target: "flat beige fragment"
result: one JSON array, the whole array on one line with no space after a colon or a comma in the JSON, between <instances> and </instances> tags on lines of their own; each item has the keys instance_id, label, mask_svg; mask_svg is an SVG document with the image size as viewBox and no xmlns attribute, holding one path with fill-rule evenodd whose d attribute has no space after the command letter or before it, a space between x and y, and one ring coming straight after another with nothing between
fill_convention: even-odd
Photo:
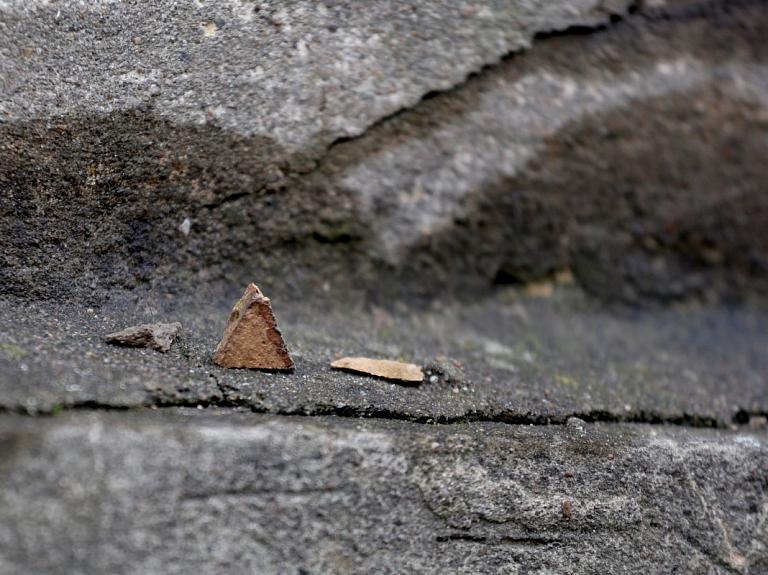
<instances>
[{"instance_id":1,"label":"flat beige fragment","mask_svg":"<svg viewBox=\"0 0 768 575\"><path fill-rule=\"evenodd\" d=\"M213 357L215 363L226 368L245 368L288 371L293 369L294 365L278 327L268 298L263 295L255 284L251 283L246 289L244 294L234 307L230 315L221 340Z\"/></svg>"},{"instance_id":2,"label":"flat beige fragment","mask_svg":"<svg viewBox=\"0 0 768 575\"><path fill-rule=\"evenodd\" d=\"M424 380L424 375L418 365L389 360L381 360L366 358L351 358L347 357L338 360L331 363L331 367L338 369L343 369L391 380L397 380L409 382L420 382Z\"/></svg>"},{"instance_id":3,"label":"flat beige fragment","mask_svg":"<svg viewBox=\"0 0 768 575\"><path fill-rule=\"evenodd\" d=\"M137 347L149 347L161 352L167 352L170 348L172 343L179 333L182 327L179 322L169 323L143 324L130 327L118 332L106 335L104 340L108 343Z\"/></svg>"}]
</instances>

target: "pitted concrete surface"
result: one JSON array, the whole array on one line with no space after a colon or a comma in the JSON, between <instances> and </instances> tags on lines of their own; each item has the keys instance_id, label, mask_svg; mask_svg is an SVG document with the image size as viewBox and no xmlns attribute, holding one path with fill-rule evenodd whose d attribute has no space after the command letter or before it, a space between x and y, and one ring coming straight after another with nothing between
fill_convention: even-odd
<instances>
[{"instance_id":1,"label":"pitted concrete surface","mask_svg":"<svg viewBox=\"0 0 768 575\"><path fill-rule=\"evenodd\" d=\"M768 569L768 269L766 167L768 140L768 13L762 1L570 1L390 2L217 0L144 3L0 0L0 574L330 573L767 573ZM291 374L222 369L210 361L233 303L252 280L269 296L297 369ZM422 385L408 386L331 370L333 359L351 355L414 361L427 371ZM104 335L140 323L177 321L184 327L168 354L106 345Z\"/></svg>"},{"instance_id":2,"label":"pitted concrete surface","mask_svg":"<svg viewBox=\"0 0 768 575\"><path fill-rule=\"evenodd\" d=\"M157 413L77 413L50 419L0 417L0 573L140 574L185 573L191 568L203 573L607 573L654 572L764 573L768 540L768 436L764 433L741 433L632 425L590 424L572 418L566 426L514 426L486 423L447 426L328 418L271 417L180 409ZM570 518L562 511L567 500Z\"/></svg>"},{"instance_id":3,"label":"pitted concrete surface","mask_svg":"<svg viewBox=\"0 0 768 575\"><path fill-rule=\"evenodd\" d=\"M148 4L102 1L87 3L65 0L54 3L17 1L0 3L0 77L0 106L6 113L3 122L35 117L88 116L145 106L179 124L213 123L246 136L263 135L272 138L280 147L295 151L327 146L337 138L356 136L377 120L416 103L426 92L451 89L471 73L509 53L529 46L535 33L608 23L611 15L626 13L630 1L562 0L545 2L538 0L486 0L465 5L449 1L386 2L218 0L201 4L192 0Z\"/></svg>"},{"instance_id":4,"label":"pitted concrete surface","mask_svg":"<svg viewBox=\"0 0 768 575\"><path fill-rule=\"evenodd\" d=\"M263 287L303 297L325 284L372 298L434 297L448 291L484 295L496 283L539 281L570 270L578 283L600 299L637 303L696 299L726 301L768 293L768 257L764 159L767 139L766 4L745 0L735 3L701 2L645 3L629 14L612 4L512 3L460 7L433 3L379 17L396 6L378 2L370 12L343 2L286 3L290 18L276 15L283 9L266 2L207 4L228 14L222 17L177 3L175 10L122 3L74 9L74 4L4 3L1 68L0 160L0 282L0 295L28 298L99 299L113 288L178 292L220 279L244 285L257 273ZM525 38L563 27L563 6L573 9L567 33L537 37L526 52L512 54L517 41L494 47L500 37L519 29ZM384 34L400 48L352 42L347 35L372 39ZM328 14L339 12L350 29L327 30ZM403 101L380 99L377 91L392 82ZM315 17L319 42L300 40ZM419 29L434 30L434 45L420 36ZM265 77L236 82L262 68ZM305 58L297 56L306 41L312 45ZM613 9L624 19L608 22ZM198 61L183 63L180 52Z\"/></svg>"},{"instance_id":5,"label":"pitted concrete surface","mask_svg":"<svg viewBox=\"0 0 768 575\"><path fill-rule=\"evenodd\" d=\"M105 306L89 308L43 303L4 307L0 326L0 403L6 410L36 413L81 406L124 407L173 404L234 406L276 413L382 416L421 421L486 420L533 423L562 422L570 415L596 420L662 422L723 427L768 414L768 317L762 307L726 309L689 305L670 309L609 311L593 304L572 286L557 286L551 297L537 297L510 289L491 299L428 311L389 310L334 302L330 293L325 309L285 300L268 291L282 333L297 365L293 374L274 374L245 369L223 369L210 360L238 292L212 306L210 295L194 301L179 298L163 301L115 299ZM330 369L330 363L343 355L412 361L428 369L441 355L462 365L450 378L435 372L419 386L405 386ZM149 321L181 322L183 331L168 354L104 344L103 336L126 326Z\"/></svg>"}]
</instances>

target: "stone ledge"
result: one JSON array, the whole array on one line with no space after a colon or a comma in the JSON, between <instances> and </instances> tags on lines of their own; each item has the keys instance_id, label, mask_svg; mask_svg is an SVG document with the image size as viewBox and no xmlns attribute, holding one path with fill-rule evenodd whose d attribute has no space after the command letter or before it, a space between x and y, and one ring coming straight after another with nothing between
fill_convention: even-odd
<instances>
[{"instance_id":1,"label":"stone ledge","mask_svg":"<svg viewBox=\"0 0 768 575\"><path fill-rule=\"evenodd\" d=\"M473 573L524 572L593 573L660 572L763 573L768 536L768 435L632 425L591 425L572 418L566 426L531 427L481 423L448 426L322 418L278 417L172 409L163 412L73 414L55 418L0 417L0 566L2 573L183 573L191 568L205 573Z\"/></svg>"}]
</instances>

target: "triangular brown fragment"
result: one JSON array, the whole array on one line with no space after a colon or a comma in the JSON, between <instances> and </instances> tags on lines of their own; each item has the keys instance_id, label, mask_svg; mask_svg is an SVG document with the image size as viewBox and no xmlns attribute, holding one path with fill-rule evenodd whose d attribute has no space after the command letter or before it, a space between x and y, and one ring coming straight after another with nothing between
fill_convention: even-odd
<instances>
[{"instance_id":1,"label":"triangular brown fragment","mask_svg":"<svg viewBox=\"0 0 768 575\"><path fill-rule=\"evenodd\" d=\"M292 370L294 365L276 323L269 299L263 295L255 284L251 283L233 309L226 326L221 340L213 357L214 363L227 368L248 368L272 370Z\"/></svg>"},{"instance_id":2,"label":"triangular brown fragment","mask_svg":"<svg viewBox=\"0 0 768 575\"><path fill-rule=\"evenodd\" d=\"M391 360L379 360L367 358L343 358L331 363L331 367L338 369L343 369L391 380L396 380L410 382L420 382L424 380L424 375L419 367L415 364L403 363Z\"/></svg>"},{"instance_id":3,"label":"triangular brown fragment","mask_svg":"<svg viewBox=\"0 0 768 575\"><path fill-rule=\"evenodd\" d=\"M104 341L115 344L138 347L149 347L161 352L167 352L170 348L172 343L181 330L181 324L177 322L169 323L143 324L127 328L119 332L106 335Z\"/></svg>"}]
</instances>

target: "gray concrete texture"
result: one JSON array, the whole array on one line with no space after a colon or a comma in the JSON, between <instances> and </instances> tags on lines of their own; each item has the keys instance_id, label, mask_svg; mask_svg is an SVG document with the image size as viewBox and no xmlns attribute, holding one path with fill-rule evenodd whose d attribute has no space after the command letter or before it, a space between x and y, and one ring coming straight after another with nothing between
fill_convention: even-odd
<instances>
[{"instance_id":1,"label":"gray concrete texture","mask_svg":"<svg viewBox=\"0 0 768 575\"><path fill-rule=\"evenodd\" d=\"M87 299L114 287L178 289L218 280L246 283L255 276L294 296L330 282L337 290L365 290L368 296L429 297L448 291L483 293L496 283L535 281L569 269L583 287L602 299L635 302L697 298L717 301L767 293L765 169L766 137L765 7L763 2L649 2L629 12L627 5L584 2L421 3L360 5L341 2L162 4L3 3L1 49L0 181L4 190L1 218L3 293L38 298L57 293Z\"/></svg>"},{"instance_id":2,"label":"gray concrete texture","mask_svg":"<svg viewBox=\"0 0 768 575\"><path fill-rule=\"evenodd\" d=\"M220 368L211 359L236 296L214 305L186 300L163 302L113 300L97 309L40 302L22 307L4 305L0 325L1 408L20 413L53 413L65 408L92 407L119 408L173 405L228 405L256 411L289 414L331 414L444 422L478 420L517 423L561 423L572 414L588 420L666 423L726 427L768 414L768 315L759 308L723 309L689 305L653 311L615 313L598 308L571 286L557 286L551 296L541 297L509 291L491 299L425 311L392 311L339 304L322 309L296 301L285 301L269 293L281 330L296 363L295 373L283 374ZM420 386L407 386L332 370L329 363L345 355L412 361L432 372ZM106 344L103 336L129 325L151 321L181 322L183 331L167 354Z\"/></svg>"},{"instance_id":3,"label":"gray concrete texture","mask_svg":"<svg viewBox=\"0 0 768 575\"><path fill-rule=\"evenodd\" d=\"M81 262L82 285L144 281L177 273L189 257L207 256L189 266L196 271L222 265L241 235L252 235L269 246L305 234L301 219L317 219L317 209L335 198L319 200L300 194L281 195L273 209L230 202L240 196L264 202L264 187L284 188L286 174L309 172L335 140L358 136L382 118L413 105L427 92L449 89L507 53L524 48L538 32L606 22L612 12L623 12L626 2L574 0L554 2L487 2L463 5L452 2L262 2L240 1L152 3L3 2L0 56L0 144L3 155L2 186L13 191L5 199L3 226L15 239L5 250L3 292L43 293L52 287L71 290L72 260ZM189 246L175 228L189 217L195 231ZM257 228L230 218L256 213ZM210 247L200 255L194 237ZM63 251L68 262L56 261Z\"/></svg>"},{"instance_id":4,"label":"gray concrete texture","mask_svg":"<svg viewBox=\"0 0 768 575\"><path fill-rule=\"evenodd\" d=\"M573 418L564 426L514 426L478 423L459 426L431 426L394 422L243 415L182 410L128 415L111 413L71 414L54 419L4 418L0 424L0 570L5 573L137 574L148 575L190 572L226 574L247 573L765 573L768 547L766 484L768 473L768 436L764 433L732 433L625 425L593 425ZM568 500L570 518L562 509Z\"/></svg>"},{"instance_id":5,"label":"gray concrete texture","mask_svg":"<svg viewBox=\"0 0 768 575\"><path fill-rule=\"evenodd\" d=\"M768 194L768 8L763 1L396 1L43 1L0 0L0 574L179 573L768 573ZM269 296L297 369L291 374L221 369L210 360L232 306L252 280ZM406 360L424 366L426 382L412 387L329 369L331 360L350 355ZM135 324L180 321L183 330L167 353L108 345L103 336Z\"/></svg>"}]
</instances>

